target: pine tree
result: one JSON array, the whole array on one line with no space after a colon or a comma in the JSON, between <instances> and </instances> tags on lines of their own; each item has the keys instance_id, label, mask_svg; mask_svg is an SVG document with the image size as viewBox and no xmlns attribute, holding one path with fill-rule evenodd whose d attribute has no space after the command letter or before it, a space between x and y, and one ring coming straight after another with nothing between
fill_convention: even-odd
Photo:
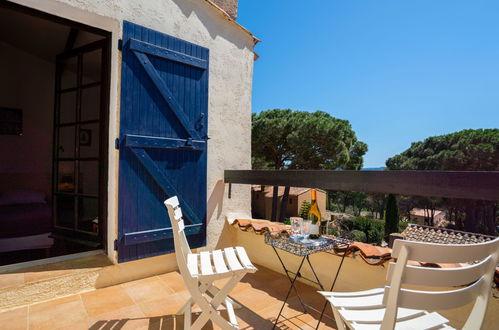
<instances>
[{"instance_id":1,"label":"pine tree","mask_svg":"<svg viewBox=\"0 0 499 330\"><path fill-rule=\"evenodd\" d=\"M387 198L385 217L385 239L387 239L391 233L398 233L398 227L399 219L397 201L395 195L389 194Z\"/></svg>"}]
</instances>

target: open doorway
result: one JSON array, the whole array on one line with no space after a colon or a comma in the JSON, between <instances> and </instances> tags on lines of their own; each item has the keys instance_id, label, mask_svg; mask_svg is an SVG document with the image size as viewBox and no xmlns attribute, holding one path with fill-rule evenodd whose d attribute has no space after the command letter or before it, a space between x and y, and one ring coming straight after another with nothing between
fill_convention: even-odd
<instances>
[{"instance_id":1,"label":"open doorway","mask_svg":"<svg viewBox=\"0 0 499 330\"><path fill-rule=\"evenodd\" d=\"M0 266L10 264L76 253L105 248L107 207L107 158L110 58L110 33L51 15L0 1L0 135Z\"/></svg>"}]
</instances>

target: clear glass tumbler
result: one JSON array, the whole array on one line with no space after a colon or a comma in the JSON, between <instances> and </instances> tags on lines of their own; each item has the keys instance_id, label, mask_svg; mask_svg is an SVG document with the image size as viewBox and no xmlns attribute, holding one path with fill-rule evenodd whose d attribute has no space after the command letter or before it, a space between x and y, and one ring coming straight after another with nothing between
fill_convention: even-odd
<instances>
[{"instance_id":1,"label":"clear glass tumbler","mask_svg":"<svg viewBox=\"0 0 499 330\"><path fill-rule=\"evenodd\" d=\"M307 238L310 231L311 221L309 220L304 219L302 222L302 235L305 235Z\"/></svg>"},{"instance_id":2,"label":"clear glass tumbler","mask_svg":"<svg viewBox=\"0 0 499 330\"><path fill-rule=\"evenodd\" d=\"M302 234L302 229L303 219L299 217L292 217L291 219L290 217L291 225L291 234L294 235L298 235Z\"/></svg>"}]
</instances>

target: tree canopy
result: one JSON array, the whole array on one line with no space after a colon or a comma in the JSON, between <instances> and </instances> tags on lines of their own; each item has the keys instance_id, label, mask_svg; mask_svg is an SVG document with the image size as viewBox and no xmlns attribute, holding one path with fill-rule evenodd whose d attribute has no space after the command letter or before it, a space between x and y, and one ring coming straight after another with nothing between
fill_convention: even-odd
<instances>
[{"instance_id":1,"label":"tree canopy","mask_svg":"<svg viewBox=\"0 0 499 330\"><path fill-rule=\"evenodd\" d=\"M454 170L495 171L499 170L499 129L468 129L445 135L430 137L422 141L412 143L410 148L400 154L390 158L386 162L387 169L392 170Z\"/></svg>"},{"instance_id":2,"label":"tree canopy","mask_svg":"<svg viewBox=\"0 0 499 330\"><path fill-rule=\"evenodd\" d=\"M446 135L430 137L422 141L412 143L410 147L402 153L388 159L386 165L388 170L447 170L480 171L499 171L499 129L467 129ZM428 210L430 224L433 225L433 212L437 207L447 209L448 219L455 228L473 232L481 232L491 234L496 234L497 216L497 204L488 201L448 199L413 197L404 197L402 207L407 214L413 207L420 207Z\"/></svg>"},{"instance_id":3,"label":"tree canopy","mask_svg":"<svg viewBox=\"0 0 499 330\"><path fill-rule=\"evenodd\" d=\"M385 238L388 242L388 238L391 233L397 233L399 228L399 218L397 202L395 195L389 194L387 198L386 206L385 219Z\"/></svg>"},{"instance_id":4,"label":"tree canopy","mask_svg":"<svg viewBox=\"0 0 499 330\"><path fill-rule=\"evenodd\" d=\"M288 109L275 109L264 111L252 115L252 168L257 169L327 169L331 170L338 169L346 169L359 170L363 164L363 156L367 151L367 144L357 140L356 135L348 121L336 118L323 111L310 112L302 111L295 111ZM279 220L284 221L287 200L289 193L289 187L285 187L284 193L281 203L281 209ZM277 220L277 187L274 187L272 209L272 221Z\"/></svg>"},{"instance_id":5,"label":"tree canopy","mask_svg":"<svg viewBox=\"0 0 499 330\"><path fill-rule=\"evenodd\" d=\"M286 109L273 109L254 114L252 118L252 138L253 168L294 169L360 169L363 164L363 156L367 151L367 144L357 140L356 135L348 121L336 118L323 111L309 112Z\"/></svg>"}]
</instances>

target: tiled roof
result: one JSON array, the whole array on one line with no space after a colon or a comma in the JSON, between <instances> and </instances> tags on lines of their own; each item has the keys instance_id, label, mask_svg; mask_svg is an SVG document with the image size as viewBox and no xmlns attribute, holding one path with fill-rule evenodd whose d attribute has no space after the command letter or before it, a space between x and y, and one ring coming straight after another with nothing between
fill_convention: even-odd
<instances>
[{"instance_id":1,"label":"tiled roof","mask_svg":"<svg viewBox=\"0 0 499 330\"><path fill-rule=\"evenodd\" d=\"M486 242L495 239L495 237L491 236L466 232L442 228L412 224L409 224L407 228L401 233L404 239L416 241L428 242L446 244L472 244Z\"/></svg>"},{"instance_id":2,"label":"tiled roof","mask_svg":"<svg viewBox=\"0 0 499 330\"><path fill-rule=\"evenodd\" d=\"M238 218L233 221L232 225L236 225L243 231L251 231L255 233L260 235L267 231L272 232L276 232L287 231L290 226L279 222L272 222L267 220L259 219L240 219Z\"/></svg>"}]
</instances>

